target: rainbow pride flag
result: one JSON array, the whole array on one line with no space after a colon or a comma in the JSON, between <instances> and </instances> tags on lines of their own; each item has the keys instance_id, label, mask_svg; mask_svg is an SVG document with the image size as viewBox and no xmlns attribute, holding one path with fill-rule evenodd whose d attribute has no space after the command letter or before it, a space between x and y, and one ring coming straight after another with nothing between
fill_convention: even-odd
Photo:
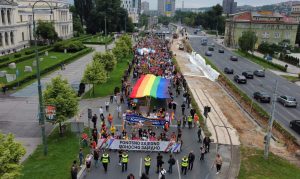
<instances>
[{"instance_id":1,"label":"rainbow pride flag","mask_svg":"<svg viewBox=\"0 0 300 179\"><path fill-rule=\"evenodd\" d=\"M170 83L170 80L151 74L146 74L148 75L142 75L141 78L139 78L134 87L130 96L130 98L139 98L147 96L151 96L151 97L164 99L166 98L170 98L168 91L168 87Z\"/></svg>"}]
</instances>

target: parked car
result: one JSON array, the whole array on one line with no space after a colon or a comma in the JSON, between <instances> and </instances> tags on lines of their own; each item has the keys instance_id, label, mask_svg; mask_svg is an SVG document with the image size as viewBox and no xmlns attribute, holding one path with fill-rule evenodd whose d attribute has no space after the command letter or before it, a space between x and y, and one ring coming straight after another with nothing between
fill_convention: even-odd
<instances>
[{"instance_id":1,"label":"parked car","mask_svg":"<svg viewBox=\"0 0 300 179\"><path fill-rule=\"evenodd\" d=\"M234 72L235 71L231 68L227 67L224 68L224 73L227 74L233 74Z\"/></svg>"},{"instance_id":2,"label":"parked car","mask_svg":"<svg viewBox=\"0 0 300 179\"><path fill-rule=\"evenodd\" d=\"M220 53L224 53L224 48L223 50L222 48L217 51Z\"/></svg>"},{"instance_id":3,"label":"parked car","mask_svg":"<svg viewBox=\"0 0 300 179\"><path fill-rule=\"evenodd\" d=\"M236 81L238 83L246 84L247 83L247 79L242 75L235 75L234 77L234 81Z\"/></svg>"},{"instance_id":4,"label":"parked car","mask_svg":"<svg viewBox=\"0 0 300 179\"><path fill-rule=\"evenodd\" d=\"M214 51L214 47L211 46L209 47L208 48L209 51Z\"/></svg>"},{"instance_id":5,"label":"parked car","mask_svg":"<svg viewBox=\"0 0 300 179\"><path fill-rule=\"evenodd\" d=\"M254 77L253 72L251 71L246 71L241 73L243 74L242 75L246 77L248 79L253 79Z\"/></svg>"},{"instance_id":6,"label":"parked car","mask_svg":"<svg viewBox=\"0 0 300 179\"><path fill-rule=\"evenodd\" d=\"M210 51L206 51L205 54L207 56L212 56L212 52Z\"/></svg>"},{"instance_id":7,"label":"parked car","mask_svg":"<svg viewBox=\"0 0 300 179\"><path fill-rule=\"evenodd\" d=\"M211 47L215 47L215 44L213 43L210 44Z\"/></svg>"},{"instance_id":8,"label":"parked car","mask_svg":"<svg viewBox=\"0 0 300 179\"><path fill-rule=\"evenodd\" d=\"M289 127L299 134L300 134L300 120L292 120L291 122L290 120Z\"/></svg>"},{"instance_id":9,"label":"parked car","mask_svg":"<svg viewBox=\"0 0 300 179\"><path fill-rule=\"evenodd\" d=\"M284 105L282 106L293 107L297 107L297 102L295 98L290 96L282 95L283 96L279 96L277 99L277 101L281 103L282 104Z\"/></svg>"},{"instance_id":10,"label":"parked car","mask_svg":"<svg viewBox=\"0 0 300 179\"><path fill-rule=\"evenodd\" d=\"M183 44L179 44L179 50L184 50L184 45Z\"/></svg>"},{"instance_id":11,"label":"parked car","mask_svg":"<svg viewBox=\"0 0 300 179\"><path fill-rule=\"evenodd\" d=\"M238 61L238 57L234 56L231 56L230 59L232 61Z\"/></svg>"},{"instance_id":12,"label":"parked car","mask_svg":"<svg viewBox=\"0 0 300 179\"><path fill-rule=\"evenodd\" d=\"M265 77L265 71L263 70L255 70L254 73L255 76L260 77Z\"/></svg>"},{"instance_id":13,"label":"parked car","mask_svg":"<svg viewBox=\"0 0 300 179\"><path fill-rule=\"evenodd\" d=\"M254 92L253 94L253 98L257 100L262 103L262 102L269 103L271 102L271 98L269 94L265 92L257 91L259 92Z\"/></svg>"}]
</instances>

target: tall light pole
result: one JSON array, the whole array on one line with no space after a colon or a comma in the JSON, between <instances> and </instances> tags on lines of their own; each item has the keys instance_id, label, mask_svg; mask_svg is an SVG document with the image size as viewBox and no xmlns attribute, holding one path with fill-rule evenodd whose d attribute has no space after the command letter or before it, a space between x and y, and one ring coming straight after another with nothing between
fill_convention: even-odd
<instances>
[{"instance_id":1,"label":"tall light pole","mask_svg":"<svg viewBox=\"0 0 300 179\"><path fill-rule=\"evenodd\" d=\"M106 13L105 16L105 38L107 38L107 22ZM107 42L105 39L105 51L107 51Z\"/></svg>"},{"instance_id":2,"label":"tall light pole","mask_svg":"<svg viewBox=\"0 0 300 179\"><path fill-rule=\"evenodd\" d=\"M32 6L33 22L34 46L35 46L35 55L37 70L38 91L39 105L39 123L41 127L42 137L44 155L47 155L47 151L48 151L46 138L45 129L45 116L43 102L42 96L42 92L40 76L40 64L38 55L37 42L36 26L35 19L34 9L36 4L40 2L45 3L49 6L51 14L52 14L52 9L49 3L45 1L41 0L37 0Z\"/></svg>"},{"instance_id":3,"label":"tall light pole","mask_svg":"<svg viewBox=\"0 0 300 179\"><path fill-rule=\"evenodd\" d=\"M276 96L277 96L276 94L278 85L278 81L276 79L274 92L273 94L272 107L270 119L269 118L268 130L267 132L265 145L264 156L265 159L268 159L269 151L270 141L272 134L272 128L274 120L274 116L276 100Z\"/></svg>"},{"instance_id":4,"label":"tall light pole","mask_svg":"<svg viewBox=\"0 0 300 179\"><path fill-rule=\"evenodd\" d=\"M125 15L125 32L126 34L127 26L126 22L128 15L128 13L126 17Z\"/></svg>"}]
</instances>

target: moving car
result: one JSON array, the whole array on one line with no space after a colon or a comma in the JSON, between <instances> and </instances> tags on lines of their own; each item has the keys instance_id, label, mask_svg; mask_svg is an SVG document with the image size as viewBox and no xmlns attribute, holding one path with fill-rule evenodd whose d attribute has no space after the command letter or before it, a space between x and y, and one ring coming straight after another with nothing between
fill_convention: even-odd
<instances>
[{"instance_id":1,"label":"moving car","mask_svg":"<svg viewBox=\"0 0 300 179\"><path fill-rule=\"evenodd\" d=\"M295 98L290 96L284 95L282 95L278 97L277 100L279 103L283 104L283 106L293 107L297 107L297 102Z\"/></svg>"},{"instance_id":2,"label":"moving car","mask_svg":"<svg viewBox=\"0 0 300 179\"><path fill-rule=\"evenodd\" d=\"M207 40L208 42L207 38L203 38L202 40L201 38L201 45L206 46L207 44Z\"/></svg>"},{"instance_id":3,"label":"moving car","mask_svg":"<svg viewBox=\"0 0 300 179\"><path fill-rule=\"evenodd\" d=\"M238 61L238 57L234 56L231 56L230 59L232 61Z\"/></svg>"},{"instance_id":4,"label":"moving car","mask_svg":"<svg viewBox=\"0 0 300 179\"><path fill-rule=\"evenodd\" d=\"M231 68L227 67L224 68L224 73L227 74L233 74L234 72L235 71Z\"/></svg>"},{"instance_id":5,"label":"moving car","mask_svg":"<svg viewBox=\"0 0 300 179\"><path fill-rule=\"evenodd\" d=\"M179 50L184 50L184 45L183 44L179 44Z\"/></svg>"},{"instance_id":6,"label":"moving car","mask_svg":"<svg viewBox=\"0 0 300 179\"><path fill-rule=\"evenodd\" d=\"M261 77L265 77L265 71L263 70L255 70L254 73L255 76Z\"/></svg>"},{"instance_id":7,"label":"moving car","mask_svg":"<svg viewBox=\"0 0 300 179\"><path fill-rule=\"evenodd\" d=\"M299 134L300 134L300 120L294 120L290 121L289 127Z\"/></svg>"},{"instance_id":8,"label":"moving car","mask_svg":"<svg viewBox=\"0 0 300 179\"><path fill-rule=\"evenodd\" d=\"M205 54L207 56L212 56L212 52L208 51L206 51Z\"/></svg>"},{"instance_id":9,"label":"moving car","mask_svg":"<svg viewBox=\"0 0 300 179\"><path fill-rule=\"evenodd\" d=\"M251 71L246 71L241 73L243 74L242 75L246 77L248 79L253 79L254 77L253 72Z\"/></svg>"},{"instance_id":10,"label":"moving car","mask_svg":"<svg viewBox=\"0 0 300 179\"><path fill-rule=\"evenodd\" d=\"M224 49L219 49L218 52L220 53L224 53Z\"/></svg>"},{"instance_id":11,"label":"moving car","mask_svg":"<svg viewBox=\"0 0 300 179\"><path fill-rule=\"evenodd\" d=\"M210 44L211 47L215 47L215 44L213 43Z\"/></svg>"},{"instance_id":12,"label":"moving car","mask_svg":"<svg viewBox=\"0 0 300 179\"><path fill-rule=\"evenodd\" d=\"M236 81L238 83L246 84L247 83L247 79L242 75L235 75L234 77L234 81Z\"/></svg>"},{"instance_id":13,"label":"moving car","mask_svg":"<svg viewBox=\"0 0 300 179\"><path fill-rule=\"evenodd\" d=\"M208 47L209 52L210 51L214 51L214 49L211 45L210 47Z\"/></svg>"},{"instance_id":14,"label":"moving car","mask_svg":"<svg viewBox=\"0 0 300 179\"><path fill-rule=\"evenodd\" d=\"M262 102L269 103L271 102L271 98L269 94L265 92L257 91L259 92L254 92L253 94L253 98L257 100L262 103Z\"/></svg>"}]
</instances>

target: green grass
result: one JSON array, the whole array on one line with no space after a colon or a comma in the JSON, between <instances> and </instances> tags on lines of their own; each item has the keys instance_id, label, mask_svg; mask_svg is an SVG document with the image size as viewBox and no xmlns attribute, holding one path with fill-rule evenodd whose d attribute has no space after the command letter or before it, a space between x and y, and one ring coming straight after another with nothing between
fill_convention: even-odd
<instances>
[{"instance_id":1,"label":"green grass","mask_svg":"<svg viewBox=\"0 0 300 179\"><path fill-rule=\"evenodd\" d=\"M42 55L44 56L39 56L39 57L44 59L41 61L40 62L40 69L41 71L45 69L58 63L63 61L69 57L72 56L73 53L68 53L66 54L58 52L49 52L48 56ZM33 57L32 59L26 60L22 62L16 64L16 66L19 71L19 75L17 79L21 79L36 73L36 67L33 67L33 63L35 60ZM14 74L16 73L16 69L11 69L7 67L3 68L1 68L0 71L4 70L7 71L8 74ZM31 72L24 72L25 65L26 66L31 66L33 71ZM6 78L4 77L2 78L0 78L0 83L2 83L7 84ZM55 56L58 58L56 59L51 59L51 56Z\"/></svg>"},{"instance_id":2,"label":"green grass","mask_svg":"<svg viewBox=\"0 0 300 179\"><path fill-rule=\"evenodd\" d=\"M107 37L99 35L94 35L96 36L93 36L89 38L84 40L83 43L90 44L88 43L93 44L105 44L105 43L109 44L112 40L112 36L105 36Z\"/></svg>"},{"instance_id":3,"label":"green grass","mask_svg":"<svg viewBox=\"0 0 300 179\"><path fill-rule=\"evenodd\" d=\"M0 59L8 57L11 59L15 58L14 55L17 54L22 54L22 56L24 56L26 51L36 50L35 49L35 48L36 47L32 46L21 50L17 52L2 56L0 56ZM38 46L38 50L40 48L46 47L44 46Z\"/></svg>"},{"instance_id":4,"label":"green grass","mask_svg":"<svg viewBox=\"0 0 300 179\"><path fill-rule=\"evenodd\" d=\"M286 75L280 75L285 78L289 81L293 82L300 81L300 78L298 77Z\"/></svg>"},{"instance_id":5,"label":"green grass","mask_svg":"<svg viewBox=\"0 0 300 179\"><path fill-rule=\"evenodd\" d=\"M285 71L285 67L281 65L275 64L259 57L257 57L251 54L243 52L239 50L235 50L234 52L240 56L241 56L263 67L263 68L282 71L286 72Z\"/></svg>"},{"instance_id":6,"label":"green grass","mask_svg":"<svg viewBox=\"0 0 300 179\"><path fill-rule=\"evenodd\" d=\"M259 150L254 148L244 147L242 147L241 150L242 155L241 162L241 166L238 178L241 179L293 179L300 178L300 168L277 156L271 153L270 152L269 159L265 160L263 156L264 153L263 150Z\"/></svg>"},{"instance_id":7,"label":"green grass","mask_svg":"<svg viewBox=\"0 0 300 179\"><path fill-rule=\"evenodd\" d=\"M95 86L95 94L96 95L92 96L92 88L90 91L86 92L84 96L82 97L85 99L90 98L94 98L107 96L113 94L115 87L117 87L121 88L121 79L123 75L125 70L127 70L128 66L128 61L132 59L132 55L131 57L127 58L121 62L118 62L115 69L109 75L110 77L105 84L100 84Z\"/></svg>"},{"instance_id":8,"label":"green grass","mask_svg":"<svg viewBox=\"0 0 300 179\"><path fill-rule=\"evenodd\" d=\"M70 175L70 168L74 160L78 160L78 154L80 146L79 145L79 139L75 133L70 132L70 125L67 125L67 130L62 138L58 133L58 128L55 129L49 137L47 137L48 151L48 155L46 156L43 155L43 146L39 145L32 155L28 159L24 161L23 166L21 179L67 179L71 178ZM84 153L87 154L88 152L87 146L84 150Z\"/></svg>"}]
</instances>

